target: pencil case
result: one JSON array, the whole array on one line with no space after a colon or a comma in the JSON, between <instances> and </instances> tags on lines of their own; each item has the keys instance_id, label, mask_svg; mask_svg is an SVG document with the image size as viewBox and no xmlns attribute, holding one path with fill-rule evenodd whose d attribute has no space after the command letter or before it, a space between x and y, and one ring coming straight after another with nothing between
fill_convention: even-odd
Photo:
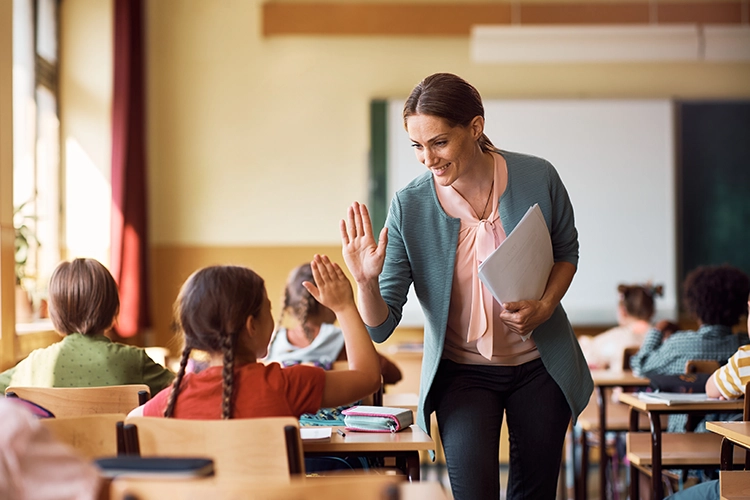
<instances>
[{"instance_id":1,"label":"pencil case","mask_svg":"<svg viewBox=\"0 0 750 500\"><path fill-rule=\"evenodd\" d=\"M413 414L410 409L376 406L365 406L361 405L352 407L343 411L345 425L347 430L367 432L396 432L404 429L410 426L413 422Z\"/></svg>"}]
</instances>

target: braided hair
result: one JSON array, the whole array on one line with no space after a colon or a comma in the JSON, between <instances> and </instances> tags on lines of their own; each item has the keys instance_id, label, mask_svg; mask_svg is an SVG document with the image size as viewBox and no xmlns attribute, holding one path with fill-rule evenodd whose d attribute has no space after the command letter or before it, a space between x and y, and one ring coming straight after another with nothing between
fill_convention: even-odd
<instances>
[{"instance_id":1,"label":"braided hair","mask_svg":"<svg viewBox=\"0 0 750 500\"><path fill-rule=\"evenodd\" d=\"M279 327L286 312L290 312L293 317L299 322L309 342L313 340L313 333L310 329L307 321L309 317L317 315L321 310L321 305L302 284L304 281L314 283L311 266L308 262L294 268L289 275L284 292L282 310L278 324Z\"/></svg>"},{"instance_id":2,"label":"braided hair","mask_svg":"<svg viewBox=\"0 0 750 500\"><path fill-rule=\"evenodd\" d=\"M166 418L172 417L191 352L194 349L223 354L223 380L222 419L232 419L233 404L234 362L238 336L245 330L246 322L249 316L257 317L261 309L265 296L265 287L263 279L248 268L237 266L214 266L201 269L192 274L183 285L174 306L174 327L177 332L181 332L184 342L184 347L179 370L174 382L164 415Z\"/></svg>"}]
</instances>

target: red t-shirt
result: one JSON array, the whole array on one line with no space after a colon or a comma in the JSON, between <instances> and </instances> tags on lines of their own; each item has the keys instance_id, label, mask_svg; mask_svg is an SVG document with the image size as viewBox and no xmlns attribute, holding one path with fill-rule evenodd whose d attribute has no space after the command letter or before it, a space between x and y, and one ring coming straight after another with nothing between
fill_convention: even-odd
<instances>
[{"instance_id":1,"label":"red t-shirt","mask_svg":"<svg viewBox=\"0 0 750 500\"><path fill-rule=\"evenodd\" d=\"M297 365L282 369L278 363L250 363L235 370L233 418L248 418L289 416L298 417L304 413L315 413L321 406L322 398L325 381L325 372L321 368L303 365ZM222 397L223 391L222 366L213 366L197 374L189 373L183 378L173 413L173 418L210 420L221 418ZM169 396L172 390L171 386L160 392L145 404L143 414L150 417L160 417L164 415Z\"/></svg>"}]
</instances>

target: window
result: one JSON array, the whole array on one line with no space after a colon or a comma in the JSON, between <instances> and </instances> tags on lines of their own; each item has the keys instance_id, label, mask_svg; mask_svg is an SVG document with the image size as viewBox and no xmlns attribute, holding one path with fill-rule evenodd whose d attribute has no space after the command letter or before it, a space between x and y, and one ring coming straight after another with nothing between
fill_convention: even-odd
<instances>
[{"instance_id":1,"label":"window","mask_svg":"<svg viewBox=\"0 0 750 500\"><path fill-rule=\"evenodd\" d=\"M17 323L31 322L45 315L44 300L49 276L60 259L60 126L58 111L58 35L59 29L58 0L13 0L13 190L14 224L16 231L16 280L29 300L29 304L17 303ZM24 296L17 294L17 302Z\"/></svg>"}]
</instances>

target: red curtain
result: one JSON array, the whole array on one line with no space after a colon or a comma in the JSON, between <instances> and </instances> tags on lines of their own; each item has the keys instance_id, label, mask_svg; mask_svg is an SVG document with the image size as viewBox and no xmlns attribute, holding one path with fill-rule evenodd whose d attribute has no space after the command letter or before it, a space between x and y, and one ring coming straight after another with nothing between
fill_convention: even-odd
<instances>
[{"instance_id":1,"label":"red curtain","mask_svg":"<svg viewBox=\"0 0 750 500\"><path fill-rule=\"evenodd\" d=\"M112 169L111 173L112 195L111 270L119 286L121 303L119 319L116 331L121 337L132 337L151 325L149 309L147 235L145 121L145 95L143 31L143 0L114 0L114 78L112 136Z\"/></svg>"}]
</instances>

